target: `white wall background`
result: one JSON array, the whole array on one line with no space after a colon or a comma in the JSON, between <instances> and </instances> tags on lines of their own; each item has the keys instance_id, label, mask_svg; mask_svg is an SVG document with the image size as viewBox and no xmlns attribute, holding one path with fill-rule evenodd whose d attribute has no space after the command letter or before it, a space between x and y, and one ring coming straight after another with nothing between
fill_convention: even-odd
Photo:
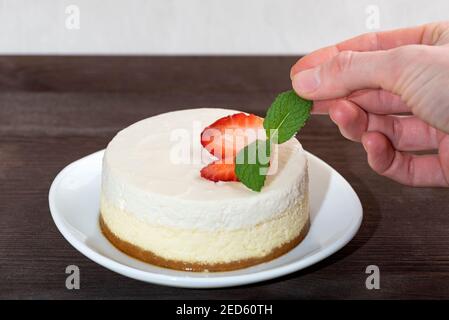
<instances>
[{"instance_id":1,"label":"white wall background","mask_svg":"<svg viewBox=\"0 0 449 320\"><path fill-rule=\"evenodd\" d=\"M449 0L221 0L38 0L0 0L0 54L44 54L48 53L67 54L293 54L304 53L360 33L368 32L372 28L382 30L425 23L440 20L449 20ZM66 7L74 4L79 10L79 29L69 29L75 26L73 12L66 14ZM373 19L373 7L378 9L378 26Z\"/></svg>"}]
</instances>

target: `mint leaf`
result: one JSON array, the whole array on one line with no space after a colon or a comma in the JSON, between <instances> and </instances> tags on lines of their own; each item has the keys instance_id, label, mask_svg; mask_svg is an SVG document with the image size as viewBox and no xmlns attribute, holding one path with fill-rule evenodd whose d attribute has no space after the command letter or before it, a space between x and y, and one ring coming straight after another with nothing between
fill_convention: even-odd
<instances>
[{"instance_id":1,"label":"mint leaf","mask_svg":"<svg viewBox=\"0 0 449 320\"><path fill-rule=\"evenodd\" d=\"M265 182L267 172L269 168L270 146L269 140L257 140L244 148L238 153L236 158L235 173L239 180L241 182L247 187L254 191L260 192Z\"/></svg>"},{"instance_id":2,"label":"mint leaf","mask_svg":"<svg viewBox=\"0 0 449 320\"><path fill-rule=\"evenodd\" d=\"M244 148L238 153L236 158L235 173L238 179L247 187L254 191L260 192L264 185L269 167L269 161L271 150L271 143L275 143L280 144L285 142L295 135L298 130L303 127L310 115L312 105L312 101L306 100L298 96L295 92L290 90L282 93L277 97L268 110L263 123L268 139L264 141L257 140Z\"/></svg>"},{"instance_id":3,"label":"mint leaf","mask_svg":"<svg viewBox=\"0 0 449 320\"><path fill-rule=\"evenodd\" d=\"M312 106L312 101L304 99L298 96L294 91L290 90L282 93L277 97L268 110L263 124L269 138L272 141L280 144L285 142L295 135L298 130L303 127L309 117Z\"/></svg>"}]
</instances>

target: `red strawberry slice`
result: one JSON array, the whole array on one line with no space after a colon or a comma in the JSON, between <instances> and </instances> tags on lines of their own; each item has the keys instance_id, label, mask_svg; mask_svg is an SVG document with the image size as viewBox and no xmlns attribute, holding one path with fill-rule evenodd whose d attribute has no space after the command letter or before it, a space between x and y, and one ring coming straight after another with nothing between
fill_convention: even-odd
<instances>
[{"instance_id":1,"label":"red strawberry slice","mask_svg":"<svg viewBox=\"0 0 449 320\"><path fill-rule=\"evenodd\" d=\"M264 134L263 125L263 118L257 116L253 114L237 113L219 119L204 129L201 135L201 144L213 155L220 159L227 158L235 158L238 152L244 147L259 138L261 134Z\"/></svg>"},{"instance_id":2,"label":"red strawberry slice","mask_svg":"<svg viewBox=\"0 0 449 320\"><path fill-rule=\"evenodd\" d=\"M235 163L227 163L222 160L218 160L211 163L205 167L201 169L201 177L215 182L222 181L238 181L238 180L235 174Z\"/></svg>"}]
</instances>

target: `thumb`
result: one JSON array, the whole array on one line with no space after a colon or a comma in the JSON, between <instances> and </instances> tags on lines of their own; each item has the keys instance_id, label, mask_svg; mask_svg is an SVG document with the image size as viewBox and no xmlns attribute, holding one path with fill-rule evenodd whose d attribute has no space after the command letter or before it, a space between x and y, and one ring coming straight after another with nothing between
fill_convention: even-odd
<instances>
[{"instance_id":1,"label":"thumb","mask_svg":"<svg viewBox=\"0 0 449 320\"><path fill-rule=\"evenodd\" d=\"M380 88L391 91L396 79L401 72L401 63L393 57L390 51L354 52L356 51L343 51L338 54L326 62L313 68L305 70L294 75L292 82L293 87L298 94L305 98L313 100L320 100L338 98L344 97L356 90L372 88L373 89Z\"/></svg>"},{"instance_id":2,"label":"thumb","mask_svg":"<svg viewBox=\"0 0 449 320\"><path fill-rule=\"evenodd\" d=\"M445 132L449 132L449 93L447 89L449 85L449 62L448 58L449 47L441 46L408 45L392 49L366 52L343 51L316 67L302 71L293 76L292 83L294 89L302 97L312 100L323 100L343 98L355 91L363 89L383 89L401 97L402 101L408 105L413 113L431 125Z\"/></svg>"}]
</instances>

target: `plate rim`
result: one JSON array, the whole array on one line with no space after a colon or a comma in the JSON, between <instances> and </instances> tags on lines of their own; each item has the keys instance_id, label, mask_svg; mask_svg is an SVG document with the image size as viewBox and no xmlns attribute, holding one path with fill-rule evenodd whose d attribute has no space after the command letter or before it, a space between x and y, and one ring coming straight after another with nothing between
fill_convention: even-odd
<instances>
[{"instance_id":1,"label":"plate rim","mask_svg":"<svg viewBox=\"0 0 449 320\"><path fill-rule=\"evenodd\" d=\"M52 218L58 230L67 241L77 250L87 258L107 269L128 277L145 282L174 287L191 288L219 288L245 285L277 278L306 268L318 262L327 258L338 251L351 241L359 229L363 219L363 208L360 199L355 191L349 183L338 171L321 159L310 152L306 151L308 157L323 166L330 168L333 173L338 175L355 196L356 204L360 213L357 220L344 233L344 234L327 246L315 253L305 259L301 259L287 264L270 269L240 275L214 276L202 278L193 278L188 276L189 272L186 272L186 276L177 276L155 273L149 271L139 270L116 261L101 254L92 249L84 243L75 238L65 224L64 219L58 212L55 203L55 190L69 170L88 158L104 153L105 149L90 154L72 162L64 167L56 176L51 184L48 195L49 207Z\"/></svg>"}]
</instances>

